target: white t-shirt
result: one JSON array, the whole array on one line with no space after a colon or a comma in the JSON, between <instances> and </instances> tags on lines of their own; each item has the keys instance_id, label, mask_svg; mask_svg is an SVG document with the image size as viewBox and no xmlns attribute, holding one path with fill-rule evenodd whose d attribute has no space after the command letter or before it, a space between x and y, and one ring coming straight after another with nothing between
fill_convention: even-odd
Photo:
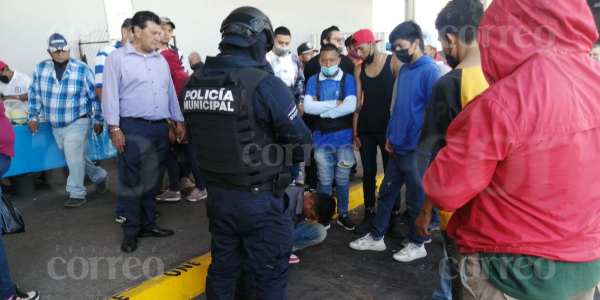
<instances>
[{"instance_id":1,"label":"white t-shirt","mask_svg":"<svg viewBox=\"0 0 600 300\"><path fill-rule=\"evenodd\" d=\"M11 95L20 95L27 94L32 81L32 79L26 75L17 71L14 71L13 77L11 81L7 84L1 83L0 81L0 92L6 96Z\"/></svg>"},{"instance_id":2,"label":"white t-shirt","mask_svg":"<svg viewBox=\"0 0 600 300\"><path fill-rule=\"evenodd\" d=\"M442 61L436 61L437 64L441 72L441 76L443 76L453 70Z\"/></svg>"},{"instance_id":3,"label":"white t-shirt","mask_svg":"<svg viewBox=\"0 0 600 300\"><path fill-rule=\"evenodd\" d=\"M282 56L277 56L272 50L266 54L266 59L269 63L274 71L274 75L279 78L289 87L293 87L295 83L298 70L293 60L293 53L289 52Z\"/></svg>"}]
</instances>

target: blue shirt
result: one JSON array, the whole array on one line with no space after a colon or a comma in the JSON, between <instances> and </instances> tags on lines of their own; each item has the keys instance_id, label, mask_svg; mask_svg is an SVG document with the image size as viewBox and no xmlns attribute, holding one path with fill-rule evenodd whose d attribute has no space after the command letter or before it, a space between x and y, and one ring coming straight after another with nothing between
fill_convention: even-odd
<instances>
[{"instance_id":1,"label":"blue shirt","mask_svg":"<svg viewBox=\"0 0 600 300\"><path fill-rule=\"evenodd\" d=\"M94 115L95 120L99 123L103 123L102 110L94 88L94 76L90 68L84 63L74 59L70 58L60 81L57 80L54 64L52 60L46 60L37 65L34 71L31 85L29 89L29 121L38 121L39 113L43 110L46 120L53 127L64 127L69 125L84 115Z\"/></svg>"},{"instance_id":2,"label":"blue shirt","mask_svg":"<svg viewBox=\"0 0 600 300\"><path fill-rule=\"evenodd\" d=\"M95 74L95 88L102 88L102 84L104 68L105 63L107 58L109 54L113 52L113 51L122 47L121 43L118 40L115 45L110 45L103 48L99 51L95 58L95 69L94 67Z\"/></svg>"},{"instance_id":3,"label":"blue shirt","mask_svg":"<svg viewBox=\"0 0 600 300\"><path fill-rule=\"evenodd\" d=\"M435 61L430 57L425 55L412 64L403 64L400 70L397 80L397 94L389 123L387 129L387 139L389 139L391 146L395 153L405 155L416 149L424 119L425 110L429 104L434 84L441 76L441 72Z\"/></svg>"},{"instance_id":4,"label":"blue shirt","mask_svg":"<svg viewBox=\"0 0 600 300\"><path fill-rule=\"evenodd\" d=\"M332 78L325 77L322 73L313 76L307 81L306 94L304 100L305 113L313 115L317 115L323 118L336 118L348 115L354 113L357 99L356 94L356 82L354 76L348 74L345 79L344 94L344 99L342 105L337 105L340 95L340 83L344 72L340 70L336 76ZM323 134L319 131L313 132L315 146L318 147L325 145L337 148L351 144L353 139L353 129L345 129L339 131ZM323 99L317 99L317 80L321 81L321 86L320 97Z\"/></svg>"},{"instance_id":5,"label":"blue shirt","mask_svg":"<svg viewBox=\"0 0 600 300\"><path fill-rule=\"evenodd\" d=\"M125 46L112 52L108 57L104 68L102 109L108 125L119 125L120 117L142 118L148 120L160 120L169 118L178 122L184 122L167 61L156 50L146 54L138 53L128 41Z\"/></svg>"}]
</instances>

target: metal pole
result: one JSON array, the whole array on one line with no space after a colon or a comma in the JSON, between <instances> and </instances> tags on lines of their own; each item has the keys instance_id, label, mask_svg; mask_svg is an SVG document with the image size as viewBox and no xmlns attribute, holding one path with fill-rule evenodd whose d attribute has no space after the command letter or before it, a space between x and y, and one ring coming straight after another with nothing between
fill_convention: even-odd
<instances>
[{"instance_id":1,"label":"metal pole","mask_svg":"<svg viewBox=\"0 0 600 300\"><path fill-rule=\"evenodd\" d=\"M415 0L406 0L405 3L405 21L410 21L410 20L414 21L415 15Z\"/></svg>"}]
</instances>

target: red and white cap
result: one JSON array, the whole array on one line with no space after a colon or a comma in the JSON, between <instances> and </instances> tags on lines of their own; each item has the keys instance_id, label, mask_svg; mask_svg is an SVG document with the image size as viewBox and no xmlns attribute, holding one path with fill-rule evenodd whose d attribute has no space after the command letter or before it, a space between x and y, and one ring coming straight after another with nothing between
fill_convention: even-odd
<instances>
[{"instance_id":1,"label":"red and white cap","mask_svg":"<svg viewBox=\"0 0 600 300\"><path fill-rule=\"evenodd\" d=\"M381 41L382 40L376 40L372 31L368 29L361 29L352 35L352 45L354 46L358 45L375 41L377 43Z\"/></svg>"}]
</instances>

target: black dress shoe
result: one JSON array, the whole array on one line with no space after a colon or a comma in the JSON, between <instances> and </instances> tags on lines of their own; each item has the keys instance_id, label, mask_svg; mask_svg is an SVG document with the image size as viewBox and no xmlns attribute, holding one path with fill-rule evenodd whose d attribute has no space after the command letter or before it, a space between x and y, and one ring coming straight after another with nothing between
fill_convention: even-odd
<instances>
[{"instance_id":1,"label":"black dress shoe","mask_svg":"<svg viewBox=\"0 0 600 300\"><path fill-rule=\"evenodd\" d=\"M122 251L127 253L134 252L137 248L137 236L135 235L125 235L122 243L121 248Z\"/></svg>"},{"instance_id":2,"label":"black dress shoe","mask_svg":"<svg viewBox=\"0 0 600 300\"><path fill-rule=\"evenodd\" d=\"M138 237L142 238L149 237L166 237L174 235L174 231L167 229L163 229L156 227L158 228L156 228L152 230L141 230L138 235Z\"/></svg>"}]
</instances>

